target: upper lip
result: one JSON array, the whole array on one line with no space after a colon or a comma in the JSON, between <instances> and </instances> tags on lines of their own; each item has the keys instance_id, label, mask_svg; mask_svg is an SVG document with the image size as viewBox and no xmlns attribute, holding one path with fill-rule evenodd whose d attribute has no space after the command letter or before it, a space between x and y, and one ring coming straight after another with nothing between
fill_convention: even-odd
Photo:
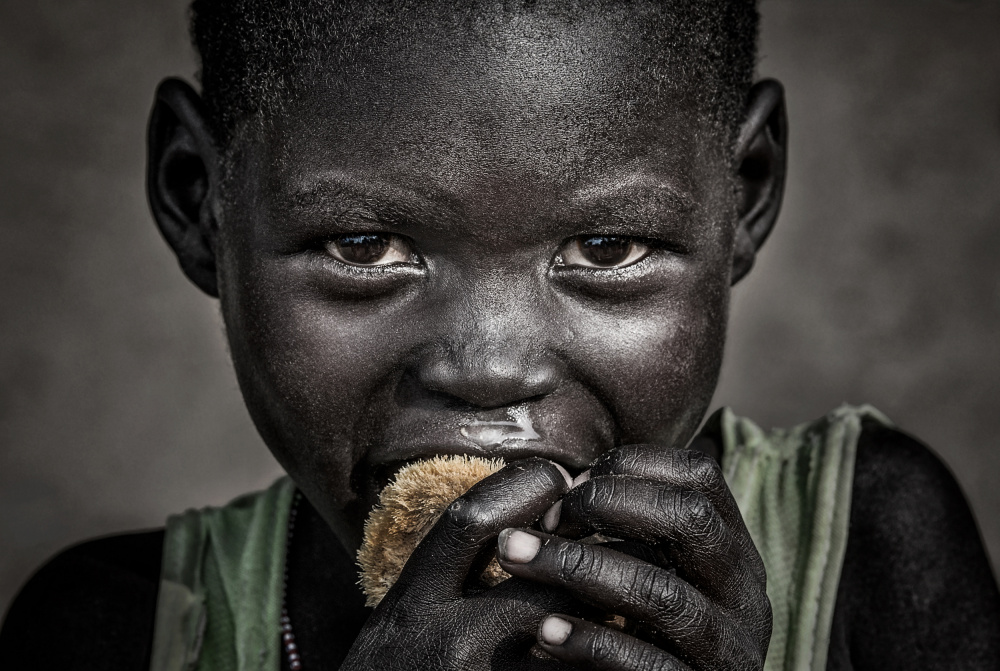
<instances>
[{"instance_id":1,"label":"upper lip","mask_svg":"<svg viewBox=\"0 0 1000 671\"><path fill-rule=\"evenodd\" d=\"M388 464L408 462L439 455L463 455L487 458L503 458L506 462L533 457L541 457L557 462L571 470L585 468L592 459L567 446L557 445L545 440L528 441L515 439L508 440L498 446L483 447L469 441L421 440L417 439L398 451L390 446L380 446L371 450L368 456L368 462L376 466L383 466Z\"/></svg>"},{"instance_id":2,"label":"upper lip","mask_svg":"<svg viewBox=\"0 0 1000 671\"><path fill-rule=\"evenodd\" d=\"M544 398L507 407L475 410L443 408L432 404L397 405L382 416L384 421L375 426L369 425L366 436L368 447L364 461L375 470L384 472L392 466L437 455L462 455L504 459L508 462L531 457L541 457L558 463L571 472L578 472L588 467L595 458L615 445L615 427L610 414L593 398L582 394L579 398L559 399L554 394ZM462 428L471 426L476 422L513 422L524 427L524 432L513 428L504 442L484 446L462 434Z\"/></svg>"},{"instance_id":3,"label":"upper lip","mask_svg":"<svg viewBox=\"0 0 1000 671\"><path fill-rule=\"evenodd\" d=\"M590 459L584 462L578 453L544 441L509 441L501 445L485 448L468 443L438 441L432 444L411 444L404 450L384 449L375 449L370 452L367 460L369 476L375 485L375 492L379 491L394 479L396 473L405 466L420 460L442 455L460 455L480 457L490 459L501 458L508 464L516 460L534 457L541 457L560 464L574 477L588 467Z\"/></svg>"}]
</instances>

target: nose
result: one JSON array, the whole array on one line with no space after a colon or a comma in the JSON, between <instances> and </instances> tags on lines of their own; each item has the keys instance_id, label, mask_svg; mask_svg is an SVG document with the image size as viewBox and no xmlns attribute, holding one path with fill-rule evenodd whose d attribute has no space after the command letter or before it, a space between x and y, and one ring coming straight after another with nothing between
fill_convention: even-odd
<instances>
[{"instance_id":1,"label":"nose","mask_svg":"<svg viewBox=\"0 0 1000 671\"><path fill-rule=\"evenodd\" d=\"M539 398L553 392L558 386L557 368L552 363L534 361L507 343L494 342L453 343L445 349L429 356L416 371L416 379L424 389L467 405L485 409L506 406Z\"/></svg>"},{"instance_id":2,"label":"nose","mask_svg":"<svg viewBox=\"0 0 1000 671\"><path fill-rule=\"evenodd\" d=\"M422 354L414 372L416 380L422 388L453 402L485 409L501 407L539 398L551 393L559 386L561 363L549 346L556 326L540 301L532 300L529 293L513 287L499 293L497 283L491 281L488 299L476 300L480 292L466 293L463 298L453 301L435 317L437 338Z\"/></svg>"}]
</instances>

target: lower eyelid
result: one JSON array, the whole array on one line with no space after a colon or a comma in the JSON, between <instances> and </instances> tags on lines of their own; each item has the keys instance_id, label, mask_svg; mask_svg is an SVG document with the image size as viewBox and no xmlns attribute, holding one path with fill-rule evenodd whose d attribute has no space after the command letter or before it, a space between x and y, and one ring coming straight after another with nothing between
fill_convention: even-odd
<instances>
[{"instance_id":1,"label":"lower eyelid","mask_svg":"<svg viewBox=\"0 0 1000 671\"><path fill-rule=\"evenodd\" d=\"M361 279L365 278L370 279L393 276L401 277L423 275L427 269L420 263L394 263L370 265L362 265L346 263L332 257L327 253L321 252L314 257L315 260L325 272L331 272L348 277Z\"/></svg>"}]
</instances>

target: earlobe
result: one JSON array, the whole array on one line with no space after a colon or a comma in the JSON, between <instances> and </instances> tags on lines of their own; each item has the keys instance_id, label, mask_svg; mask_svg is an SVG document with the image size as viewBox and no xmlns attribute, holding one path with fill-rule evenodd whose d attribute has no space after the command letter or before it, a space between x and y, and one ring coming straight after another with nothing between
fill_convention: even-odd
<instances>
[{"instance_id":1,"label":"earlobe","mask_svg":"<svg viewBox=\"0 0 1000 671\"><path fill-rule=\"evenodd\" d=\"M218 190L218 155L200 96L186 82L170 77L159 84L150 118L147 137L147 194L151 210L160 231L176 255L185 275L204 292L214 297L218 296L215 247L217 229L212 201Z\"/></svg>"},{"instance_id":2,"label":"earlobe","mask_svg":"<svg viewBox=\"0 0 1000 671\"><path fill-rule=\"evenodd\" d=\"M731 275L732 285L743 278L752 267L758 251L772 230L780 210L785 182L787 154L787 118L785 108L783 87L776 80L766 79L754 84L748 99L746 116L737 139L735 155L740 199Z\"/></svg>"}]
</instances>

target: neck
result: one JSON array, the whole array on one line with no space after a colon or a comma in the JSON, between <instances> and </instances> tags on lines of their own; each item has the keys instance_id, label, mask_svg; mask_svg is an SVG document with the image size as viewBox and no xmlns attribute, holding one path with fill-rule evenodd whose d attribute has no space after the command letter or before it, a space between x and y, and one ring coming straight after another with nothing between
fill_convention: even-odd
<instances>
[{"instance_id":1,"label":"neck","mask_svg":"<svg viewBox=\"0 0 1000 671\"><path fill-rule=\"evenodd\" d=\"M288 579L286 603L304 669L339 668L372 609L364 606L365 597L360 590L354 550L347 550L339 535L304 497L299 502L294 531L291 538L286 559Z\"/></svg>"}]
</instances>

